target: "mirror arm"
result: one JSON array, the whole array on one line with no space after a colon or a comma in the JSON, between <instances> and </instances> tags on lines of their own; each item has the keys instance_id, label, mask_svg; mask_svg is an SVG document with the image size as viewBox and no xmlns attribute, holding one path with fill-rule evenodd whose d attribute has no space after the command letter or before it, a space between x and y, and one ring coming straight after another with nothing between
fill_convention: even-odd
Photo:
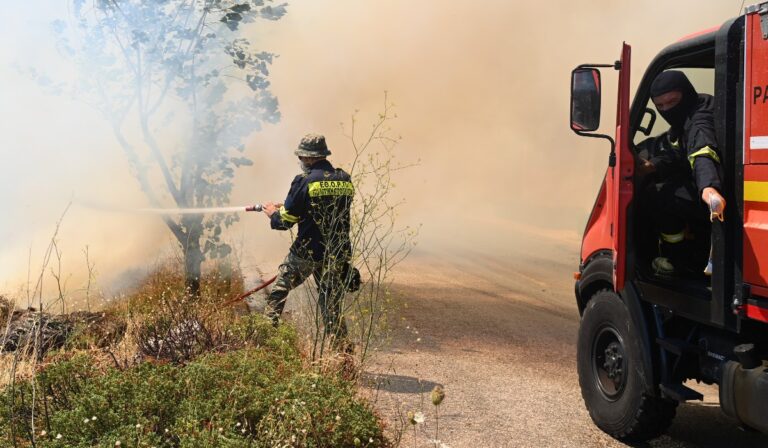
<instances>
[{"instance_id":1,"label":"mirror arm","mask_svg":"<svg viewBox=\"0 0 768 448\"><path fill-rule=\"evenodd\" d=\"M621 61L617 61L613 64L582 64L578 66L577 65L577 69L584 68L613 68L616 70L620 70L621 68Z\"/></svg>"},{"instance_id":2,"label":"mirror arm","mask_svg":"<svg viewBox=\"0 0 768 448\"><path fill-rule=\"evenodd\" d=\"M615 167L616 163L615 142L613 138L605 134L594 134L576 130L573 131L578 135L586 137L597 138L608 140L611 145L611 150L609 156L609 167ZM582 68L612 68L616 70L621 70L621 61L617 61L613 64L582 64L577 67L577 69Z\"/></svg>"},{"instance_id":3,"label":"mirror arm","mask_svg":"<svg viewBox=\"0 0 768 448\"><path fill-rule=\"evenodd\" d=\"M613 138L608 135L604 134L594 134L581 131L573 131L577 134L581 136L587 137L604 139L609 141L611 145L611 149L609 157L609 167L615 167L616 163L615 146L615 142Z\"/></svg>"}]
</instances>

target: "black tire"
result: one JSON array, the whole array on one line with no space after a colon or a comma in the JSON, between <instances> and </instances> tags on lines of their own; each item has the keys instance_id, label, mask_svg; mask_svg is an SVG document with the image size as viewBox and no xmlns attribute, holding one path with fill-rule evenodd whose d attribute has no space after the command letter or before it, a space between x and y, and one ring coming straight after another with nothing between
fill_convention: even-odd
<instances>
[{"instance_id":1,"label":"black tire","mask_svg":"<svg viewBox=\"0 0 768 448\"><path fill-rule=\"evenodd\" d=\"M644 361L641 338L622 299L612 291L603 290L596 293L589 301L583 314L579 330L577 350L577 366L582 396L593 422L602 430L616 439L633 442L644 441L658 436L668 428L675 415L677 402L658 397L653 389L648 387L646 379L653 376L653 368Z\"/></svg>"}]
</instances>

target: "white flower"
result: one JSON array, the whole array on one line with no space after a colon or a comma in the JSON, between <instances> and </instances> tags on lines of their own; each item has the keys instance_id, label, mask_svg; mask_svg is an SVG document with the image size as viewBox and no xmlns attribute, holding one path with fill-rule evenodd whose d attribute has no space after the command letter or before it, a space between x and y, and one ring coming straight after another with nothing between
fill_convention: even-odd
<instances>
[{"instance_id":1,"label":"white flower","mask_svg":"<svg viewBox=\"0 0 768 448\"><path fill-rule=\"evenodd\" d=\"M115 442L115 446L121 446L121 440L120 442L119 440Z\"/></svg>"},{"instance_id":2,"label":"white flower","mask_svg":"<svg viewBox=\"0 0 768 448\"><path fill-rule=\"evenodd\" d=\"M425 419L425 415L420 411L414 413L414 421L417 423L424 423Z\"/></svg>"},{"instance_id":3,"label":"white flower","mask_svg":"<svg viewBox=\"0 0 768 448\"><path fill-rule=\"evenodd\" d=\"M92 421L96 421L97 419L97 417L96 416L92 416L91 419Z\"/></svg>"},{"instance_id":4,"label":"white flower","mask_svg":"<svg viewBox=\"0 0 768 448\"><path fill-rule=\"evenodd\" d=\"M421 338L417 338L416 341L419 342L421 341Z\"/></svg>"},{"instance_id":5,"label":"white flower","mask_svg":"<svg viewBox=\"0 0 768 448\"><path fill-rule=\"evenodd\" d=\"M335 419L336 421L340 421L341 420L341 416L340 415L336 415Z\"/></svg>"},{"instance_id":6,"label":"white flower","mask_svg":"<svg viewBox=\"0 0 768 448\"><path fill-rule=\"evenodd\" d=\"M221 432L219 433L223 432L223 428L221 427L220 427L218 428L218 432Z\"/></svg>"},{"instance_id":7,"label":"white flower","mask_svg":"<svg viewBox=\"0 0 768 448\"><path fill-rule=\"evenodd\" d=\"M63 437L62 434L58 433L56 437L56 439L61 439Z\"/></svg>"},{"instance_id":8,"label":"white flower","mask_svg":"<svg viewBox=\"0 0 768 448\"><path fill-rule=\"evenodd\" d=\"M137 430L138 429L142 428L142 425L137 423L135 426Z\"/></svg>"},{"instance_id":9,"label":"white flower","mask_svg":"<svg viewBox=\"0 0 768 448\"><path fill-rule=\"evenodd\" d=\"M86 418L85 418L83 422L84 423L86 424L90 422L90 419Z\"/></svg>"},{"instance_id":10,"label":"white flower","mask_svg":"<svg viewBox=\"0 0 768 448\"><path fill-rule=\"evenodd\" d=\"M241 425L241 424L239 421L236 425L236 427L240 427Z\"/></svg>"},{"instance_id":11,"label":"white flower","mask_svg":"<svg viewBox=\"0 0 768 448\"><path fill-rule=\"evenodd\" d=\"M375 440L371 437L370 439L369 437L369 443L373 443L374 441Z\"/></svg>"},{"instance_id":12,"label":"white flower","mask_svg":"<svg viewBox=\"0 0 768 448\"><path fill-rule=\"evenodd\" d=\"M41 430L40 436L46 436L47 433L44 429L42 432Z\"/></svg>"}]
</instances>

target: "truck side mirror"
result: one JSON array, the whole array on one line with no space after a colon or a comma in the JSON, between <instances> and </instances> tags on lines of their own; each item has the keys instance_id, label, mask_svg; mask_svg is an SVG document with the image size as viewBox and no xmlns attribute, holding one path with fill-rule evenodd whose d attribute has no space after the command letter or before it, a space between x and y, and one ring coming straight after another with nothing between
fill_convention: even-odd
<instances>
[{"instance_id":1,"label":"truck side mirror","mask_svg":"<svg viewBox=\"0 0 768 448\"><path fill-rule=\"evenodd\" d=\"M601 100L601 85L600 70L593 68L577 68L572 72L571 83L571 106L570 113L571 129L577 132L586 132L595 131L599 128L600 122Z\"/></svg>"}]
</instances>

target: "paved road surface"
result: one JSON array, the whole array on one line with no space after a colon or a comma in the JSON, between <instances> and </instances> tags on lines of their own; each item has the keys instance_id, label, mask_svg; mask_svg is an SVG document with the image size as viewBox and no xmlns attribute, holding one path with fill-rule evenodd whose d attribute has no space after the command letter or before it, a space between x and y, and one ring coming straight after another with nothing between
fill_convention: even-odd
<instances>
[{"instance_id":1,"label":"paved road surface","mask_svg":"<svg viewBox=\"0 0 768 448\"><path fill-rule=\"evenodd\" d=\"M427 420L414 431L409 425L401 446L435 446L435 419L428 393L436 383L444 386L447 397L440 409L438 439L449 447L617 447L626 446L596 429L585 410L578 385L575 364L575 343L578 325L578 315L573 296L572 273L577 262L574 258L557 262L547 259L519 259L463 254L460 260L443 254L415 255L397 270L396 290L404 302L400 319L393 326L393 333L388 347L370 366L365 379L379 387L368 389L394 434L408 410L423 411ZM643 446L656 447L735 447L768 446L768 436L740 431L717 407L717 388L696 386L705 394L705 401L682 405L668 434Z\"/></svg>"}]
</instances>

